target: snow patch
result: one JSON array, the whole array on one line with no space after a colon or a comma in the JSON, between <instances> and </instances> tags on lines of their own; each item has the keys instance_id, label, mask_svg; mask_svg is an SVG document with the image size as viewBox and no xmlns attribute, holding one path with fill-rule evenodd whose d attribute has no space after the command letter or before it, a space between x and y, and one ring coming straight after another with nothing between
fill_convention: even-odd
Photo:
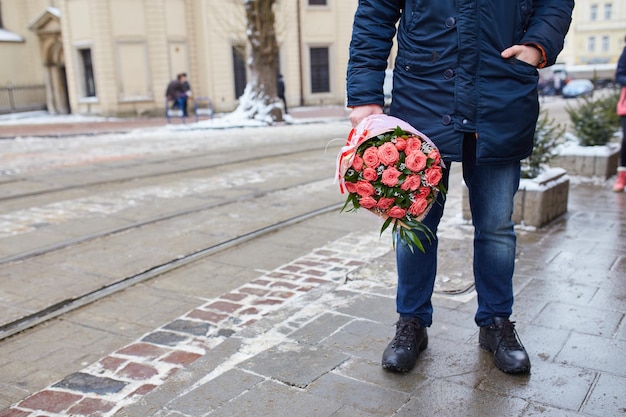
<instances>
[{"instance_id":1,"label":"snow patch","mask_svg":"<svg viewBox=\"0 0 626 417\"><path fill-rule=\"evenodd\" d=\"M23 42L24 38L21 36L12 32L0 28L0 42Z\"/></svg>"}]
</instances>

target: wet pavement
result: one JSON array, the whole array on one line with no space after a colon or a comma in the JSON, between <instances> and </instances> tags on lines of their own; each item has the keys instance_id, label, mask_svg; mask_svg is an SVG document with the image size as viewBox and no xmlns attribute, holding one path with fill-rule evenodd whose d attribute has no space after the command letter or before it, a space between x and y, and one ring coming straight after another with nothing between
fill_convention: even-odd
<instances>
[{"instance_id":1,"label":"wet pavement","mask_svg":"<svg viewBox=\"0 0 626 417\"><path fill-rule=\"evenodd\" d=\"M489 354L478 347L478 330L473 321L477 295L467 283L471 272L471 227L461 219L460 177L454 170L449 199L440 233L440 267L434 303L434 324L429 330L429 344L410 373L398 374L384 371L380 365L381 353L393 335L395 319L395 263L388 235L379 238L375 221L364 214L332 214L319 218L319 227L346 227L346 215L361 218L350 232L278 267L260 274L248 283L192 309L173 320L0 413L0 417L53 416L286 416L519 416L622 416L626 414L626 255L626 194L611 192L611 181L571 177L568 212L541 229L518 227L518 256L515 279L516 301L512 318L531 357L533 371L528 375L506 375L495 368ZM254 266L264 254L254 251L239 253L240 262ZM279 238L301 240L303 235L285 233Z\"/></svg>"},{"instance_id":2,"label":"wet pavement","mask_svg":"<svg viewBox=\"0 0 626 417\"><path fill-rule=\"evenodd\" d=\"M622 246L626 233L626 195L612 193L608 186L573 180L568 213L541 230L519 230L519 253L515 277L516 299L513 319L532 359L531 375L506 375L495 368L489 354L478 347L477 329L473 322L476 301L474 292L452 295L440 291L434 296L435 313L427 350L422 353L414 370L403 375L386 372L380 367L380 356L394 331L394 259L391 250L379 257L380 241L356 232L317 252L331 258L354 260L354 270L322 259L313 267L326 272L318 277L335 281L302 296L307 300L292 307L288 304L230 337L137 402L117 412L115 416L291 416L297 414L309 416L620 416L626 414L626 303L626 249ZM446 274L454 274L447 264L466 258L465 268L472 268L461 242L469 245L469 226L450 221L442 230L441 270ZM291 280L297 278L298 271L288 266L276 272Z\"/></svg>"}]
</instances>

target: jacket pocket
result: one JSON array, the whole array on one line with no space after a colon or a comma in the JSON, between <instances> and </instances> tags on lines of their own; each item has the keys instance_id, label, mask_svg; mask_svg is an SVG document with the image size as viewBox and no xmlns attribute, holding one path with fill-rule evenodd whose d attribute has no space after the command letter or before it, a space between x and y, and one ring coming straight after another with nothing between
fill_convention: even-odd
<instances>
[{"instance_id":1,"label":"jacket pocket","mask_svg":"<svg viewBox=\"0 0 626 417\"><path fill-rule=\"evenodd\" d=\"M533 65L517 58L515 56L509 60L510 66L515 73L521 75L525 77L533 77L533 78L538 76L538 72L537 68Z\"/></svg>"}]
</instances>

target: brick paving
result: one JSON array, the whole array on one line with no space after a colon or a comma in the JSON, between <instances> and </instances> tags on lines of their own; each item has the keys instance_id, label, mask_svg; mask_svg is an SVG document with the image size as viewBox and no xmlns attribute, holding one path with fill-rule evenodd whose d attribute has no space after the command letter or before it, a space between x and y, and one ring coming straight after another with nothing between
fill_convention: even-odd
<instances>
[{"instance_id":1,"label":"brick paving","mask_svg":"<svg viewBox=\"0 0 626 417\"><path fill-rule=\"evenodd\" d=\"M519 256L516 268L516 304L513 318L530 354L533 367L531 375L506 375L495 368L489 354L478 347L476 326L473 321L476 292L452 295L439 291L432 300L435 306L434 324L429 330L429 347L420 356L416 368L407 374L392 374L381 369L379 356L393 334L394 312L395 264L392 252L365 260L363 265L319 293L320 287L302 295L303 301L293 304L287 302L278 309L237 333L146 395L143 399L112 414L116 417L293 416L295 410L305 410L306 416L403 416L428 415L446 417L488 416L549 417L615 417L624 415L626 404L626 313L623 302L626 291L623 279L626 274L626 250L622 245L626 228L626 195L610 192L610 180L603 183L576 178L572 182L568 213L540 230L518 229ZM463 264L450 261L465 257L457 242L469 243L468 236L458 233L472 228L458 223L440 227L440 273L452 275L471 264L471 258Z\"/></svg>"},{"instance_id":2,"label":"brick paving","mask_svg":"<svg viewBox=\"0 0 626 417\"><path fill-rule=\"evenodd\" d=\"M400 375L381 371L380 354L393 332L394 263L388 248L381 244L377 233L350 235L315 250L214 299L209 300L121 348L4 410L0 417L113 416L117 417L292 416L296 412L310 416L437 416L602 417L623 416L626 412L626 312L624 308L626 265L626 250L623 246L626 228L626 195L610 192L610 180L587 182L576 178L571 185L568 213L540 230L519 233L519 258L516 268L516 304L514 320L531 355L533 368L530 376L508 376L495 369L488 354L477 347L477 330L473 322L475 292L451 296L435 294L435 322L429 330L430 343L412 372ZM450 269L463 274L464 246L454 245L441 256L442 271L454 279ZM467 235L444 227L440 237L467 244Z\"/></svg>"},{"instance_id":3,"label":"brick paving","mask_svg":"<svg viewBox=\"0 0 626 417\"><path fill-rule=\"evenodd\" d=\"M262 275L245 285L197 307L186 314L145 335L140 339L106 356L95 363L32 395L1 413L0 417L29 416L108 416L138 400L162 384L174 374L208 353L226 339L289 303L296 303L299 297L317 288L345 280L345 276L388 250L381 248L379 236L375 233L369 236L361 236L358 240L350 236L318 249L281 267Z\"/></svg>"},{"instance_id":4,"label":"brick paving","mask_svg":"<svg viewBox=\"0 0 626 417\"><path fill-rule=\"evenodd\" d=\"M391 250L381 243L377 232L351 234L259 276L236 289L205 302L177 318L5 410L0 417L70 416L137 417L291 416L295 410L305 410L308 416L432 416L608 417L624 415L626 382L626 311L623 304L626 250L616 243L624 240L626 195L611 193L609 186L573 181L569 213L541 230L519 231L519 259L516 270L516 321L534 364L530 376L510 376L496 370L489 355L477 347L477 330L473 322L475 292L451 296L439 292L434 296L435 322L429 330L429 348L421 354L415 370L399 375L382 371L379 356L393 332L394 262ZM441 231L442 244L468 239L454 230L467 226L446 224ZM449 246L442 254L442 272L449 273L447 259L459 256L457 245Z\"/></svg>"}]
</instances>

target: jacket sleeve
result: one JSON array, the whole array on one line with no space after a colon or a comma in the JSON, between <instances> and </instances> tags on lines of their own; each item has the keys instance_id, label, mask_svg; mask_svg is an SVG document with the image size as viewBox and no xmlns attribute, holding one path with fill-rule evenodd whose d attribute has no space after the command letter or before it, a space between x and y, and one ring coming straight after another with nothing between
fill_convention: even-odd
<instances>
[{"instance_id":1,"label":"jacket sleeve","mask_svg":"<svg viewBox=\"0 0 626 417\"><path fill-rule=\"evenodd\" d=\"M404 0L360 0L354 18L347 74L347 105L351 107L369 104L378 104L382 106L384 102L383 85L386 67L396 30L396 24L401 14L401 10L404 4Z\"/></svg>"},{"instance_id":2,"label":"jacket sleeve","mask_svg":"<svg viewBox=\"0 0 626 417\"><path fill-rule=\"evenodd\" d=\"M620 57L617 65L615 77L616 83L620 84L621 86L626 87L626 47L625 47Z\"/></svg>"},{"instance_id":3,"label":"jacket sleeve","mask_svg":"<svg viewBox=\"0 0 626 417\"><path fill-rule=\"evenodd\" d=\"M546 67L554 64L558 55L563 48L565 35L567 34L571 23L571 18L574 5L574 0L533 0L533 9L528 28L521 44L533 43L540 46L546 54Z\"/></svg>"}]
</instances>

